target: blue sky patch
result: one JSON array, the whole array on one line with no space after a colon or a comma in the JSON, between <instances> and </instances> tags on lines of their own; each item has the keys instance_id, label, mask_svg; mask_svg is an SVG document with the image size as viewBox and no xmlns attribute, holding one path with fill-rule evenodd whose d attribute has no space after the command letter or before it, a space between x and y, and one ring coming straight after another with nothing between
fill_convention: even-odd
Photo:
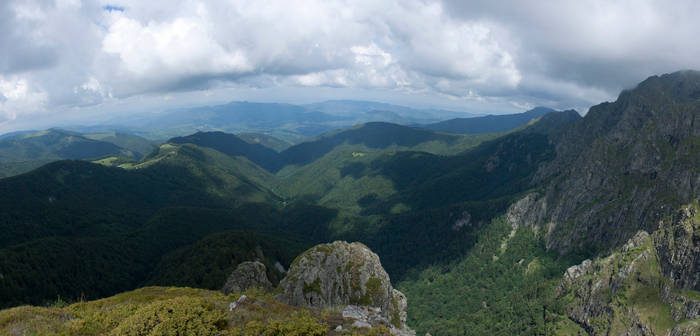
<instances>
[{"instance_id":1,"label":"blue sky patch","mask_svg":"<svg viewBox=\"0 0 700 336\"><path fill-rule=\"evenodd\" d=\"M104 10L109 11L115 11L124 12L125 10L125 8L124 7L109 5L107 5L103 7Z\"/></svg>"}]
</instances>

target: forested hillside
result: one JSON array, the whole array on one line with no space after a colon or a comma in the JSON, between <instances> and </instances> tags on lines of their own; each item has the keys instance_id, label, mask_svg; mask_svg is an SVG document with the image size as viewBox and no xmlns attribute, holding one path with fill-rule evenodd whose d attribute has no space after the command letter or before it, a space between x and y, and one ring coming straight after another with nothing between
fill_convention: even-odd
<instances>
[{"instance_id":1,"label":"forested hillside","mask_svg":"<svg viewBox=\"0 0 700 336\"><path fill-rule=\"evenodd\" d=\"M251 140L221 132L201 132L168 140L140 159L109 155L93 162L58 161L22 175L0 180L0 285L3 306L98 298L147 285L172 285L217 289L240 262L260 260L273 283L281 279L299 253L316 244L335 240L360 241L378 254L394 286L408 295L408 324L422 334L543 334L574 335L643 330L681 334L696 327L698 302L697 211L698 160L697 150L700 73L681 72L647 79L634 89L622 93L616 102L594 106L583 119L576 111L550 112L511 131L486 134L450 134L388 123L373 122L330 132L278 151ZM304 285L305 292L321 291L313 281Z\"/></svg>"}]
</instances>

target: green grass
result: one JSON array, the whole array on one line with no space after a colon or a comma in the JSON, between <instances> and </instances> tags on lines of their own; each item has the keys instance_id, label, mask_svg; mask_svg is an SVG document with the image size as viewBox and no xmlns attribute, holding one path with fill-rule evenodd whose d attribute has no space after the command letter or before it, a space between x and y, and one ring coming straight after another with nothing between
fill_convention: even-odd
<instances>
[{"instance_id":1,"label":"green grass","mask_svg":"<svg viewBox=\"0 0 700 336\"><path fill-rule=\"evenodd\" d=\"M11 336L16 335L143 335L155 336L182 335L325 335L329 330L327 319L331 316L330 312L311 311L285 305L273 300L270 295L254 290L245 292L248 297L235 311L228 311L228 305L239 297L241 293L233 293L227 296L215 291L188 288L166 287L146 287L137 290L94 301L80 302L64 307L39 307L23 306L0 311L0 334Z\"/></svg>"}]
</instances>

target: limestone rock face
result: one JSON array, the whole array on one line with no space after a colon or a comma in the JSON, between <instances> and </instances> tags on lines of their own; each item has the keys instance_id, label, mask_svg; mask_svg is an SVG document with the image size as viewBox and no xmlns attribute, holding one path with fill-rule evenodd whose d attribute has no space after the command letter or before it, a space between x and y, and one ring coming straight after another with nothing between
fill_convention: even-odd
<instances>
[{"instance_id":1,"label":"limestone rock face","mask_svg":"<svg viewBox=\"0 0 700 336\"><path fill-rule=\"evenodd\" d=\"M674 286L684 289L689 289L700 290L700 218L697 207L693 205L689 205L684 207L679 211L669 220L663 220L660 224L660 228L654 235L654 239L659 255L661 261L661 265L664 275L670 279Z\"/></svg>"},{"instance_id":2,"label":"limestone rock face","mask_svg":"<svg viewBox=\"0 0 700 336\"><path fill-rule=\"evenodd\" d=\"M398 328L404 328L406 319L406 297L398 291L393 289L388 275L381 265L379 257L363 244L337 241L332 243L318 245L301 254L291 265L286 277L280 283L282 293L277 296L278 300L292 305L321 308L353 305L379 308L380 314Z\"/></svg>"},{"instance_id":3,"label":"limestone rock face","mask_svg":"<svg viewBox=\"0 0 700 336\"><path fill-rule=\"evenodd\" d=\"M698 322L692 321L673 328L669 335L670 336L696 336L700 335L700 325Z\"/></svg>"},{"instance_id":4,"label":"limestone rock face","mask_svg":"<svg viewBox=\"0 0 700 336\"><path fill-rule=\"evenodd\" d=\"M266 275L266 267L261 262L253 261L241 262L228 278L222 290L223 294L228 294L232 292L240 293L250 288L261 288L265 290L269 290L273 287Z\"/></svg>"},{"instance_id":5,"label":"limestone rock face","mask_svg":"<svg viewBox=\"0 0 700 336\"><path fill-rule=\"evenodd\" d=\"M532 181L533 186L544 182L544 188L521 204L515 213L520 220L518 224L542 229L548 247L565 253L580 247L592 246L599 250L609 251L623 244L639 230L654 232L660 220L672 214L678 205L690 202L700 194L700 157L696 150L700 132L700 71L682 71L671 74L651 77L638 85L635 89L623 91L615 102L593 106L582 120L551 136L550 140L556 148L556 158L540 166Z\"/></svg>"},{"instance_id":6,"label":"limestone rock face","mask_svg":"<svg viewBox=\"0 0 700 336\"><path fill-rule=\"evenodd\" d=\"M640 231L624 245L621 251L603 259L592 261L586 260L580 265L570 267L566 272L559 288L560 295L569 296L571 303L567 310L567 315L588 332L594 335L603 335L616 328L626 330L629 335L653 335L647 321L641 321L634 308L619 304L617 300L610 300L620 295L634 295L627 292L628 288L645 287L656 288L659 283L659 274L648 274L647 270L657 265L657 259L650 235L644 231Z\"/></svg>"},{"instance_id":7,"label":"limestone rock face","mask_svg":"<svg viewBox=\"0 0 700 336\"><path fill-rule=\"evenodd\" d=\"M692 224L694 216L691 210L697 205L684 206L679 214L660 224L662 228L650 235L644 231L640 231L618 250L606 257L593 260L585 260L582 264L570 267L565 273L559 287L559 295L569 302L566 315L592 335L610 335L625 331L624 335L689 335L698 332L697 324L683 322L697 320L700 316L699 292L693 290L697 276L694 265L697 254L694 249Z\"/></svg>"}]
</instances>

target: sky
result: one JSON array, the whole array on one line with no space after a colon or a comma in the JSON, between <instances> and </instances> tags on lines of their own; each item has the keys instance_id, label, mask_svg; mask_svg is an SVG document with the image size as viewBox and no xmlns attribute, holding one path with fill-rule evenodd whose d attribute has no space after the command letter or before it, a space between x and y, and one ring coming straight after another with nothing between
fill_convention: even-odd
<instances>
[{"instance_id":1,"label":"sky","mask_svg":"<svg viewBox=\"0 0 700 336\"><path fill-rule=\"evenodd\" d=\"M561 109L574 108L583 113L594 104L615 99L622 89L630 88L647 77L683 69L700 69L700 20L696 20L700 9L699 1L598 0L556 1L309 0L201 1L179 0L84 0L2 0L0 8L0 132L38 128L64 123L97 123L179 107L209 105L237 100L298 103L309 103L332 99L372 100L408 106L438 108L475 113L515 113L540 105Z\"/></svg>"}]
</instances>

